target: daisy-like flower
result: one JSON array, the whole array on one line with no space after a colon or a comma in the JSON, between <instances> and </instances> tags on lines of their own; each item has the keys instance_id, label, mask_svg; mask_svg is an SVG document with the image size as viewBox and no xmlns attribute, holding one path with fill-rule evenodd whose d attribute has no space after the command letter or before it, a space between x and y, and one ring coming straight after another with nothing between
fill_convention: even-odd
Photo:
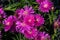
<instances>
[{"instance_id":1,"label":"daisy-like flower","mask_svg":"<svg viewBox=\"0 0 60 40\"><path fill-rule=\"evenodd\" d=\"M42 12L49 12L49 9L50 11L53 5L54 4L50 1L46 0L42 2L41 3L39 7L39 10Z\"/></svg>"},{"instance_id":2,"label":"daisy-like flower","mask_svg":"<svg viewBox=\"0 0 60 40\"><path fill-rule=\"evenodd\" d=\"M54 28L60 28L60 14L58 18L58 19L54 21Z\"/></svg>"},{"instance_id":3,"label":"daisy-like flower","mask_svg":"<svg viewBox=\"0 0 60 40\"><path fill-rule=\"evenodd\" d=\"M24 31L30 29L30 26L23 22L17 21L16 24L16 31L20 33L24 34Z\"/></svg>"},{"instance_id":4,"label":"daisy-like flower","mask_svg":"<svg viewBox=\"0 0 60 40\"><path fill-rule=\"evenodd\" d=\"M14 19L12 15L10 16L3 21L4 26L4 30L7 31L9 31L13 24Z\"/></svg>"},{"instance_id":5,"label":"daisy-like flower","mask_svg":"<svg viewBox=\"0 0 60 40\"><path fill-rule=\"evenodd\" d=\"M35 26L42 26L40 25L44 24L44 19L40 14L36 14L35 17Z\"/></svg>"},{"instance_id":6,"label":"daisy-like flower","mask_svg":"<svg viewBox=\"0 0 60 40\"><path fill-rule=\"evenodd\" d=\"M37 0L35 1L39 4L42 4L40 3L46 0L44 0Z\"/></svg>"},{"instance_id":7,"label":"daisy-like flower","mask_svg":"<svg viewBox=\"0 0 60 40\"><path fill-rule=\"evenodd\" d=\"M41 32L40 34L41 40L50 40L50 38L49 34L44 33L46 32Z\"/></svg>"},{"instance_id":8,"label":"daisy-like flower","mask_svg":"<svg viewBox=\"0 0 60 40\"><path fill-rule=\"evenodd\" d=\"M33 28L32 28L28 30L27 29L24 33L24 36L29 39L33 39L37 36L38 32L37 29Z\"/></svg>"},{"instance_id":9,"label":"daisy-like flower","mask_svg":"<svg viewBox=\"0 0 60 40\"><path fill-rule=\"evenodd\" d=\"M0 8L0 14L3 14L4 13L3 8Z\"/></svg>"},{"instance_id":10,"label":"daisy-like flower","mask_svg":"<svg viewBox=\"0 0 60 40\"><path fill-rule=\"evenodd\" d=\"M34 26L35 22L34 24L35 20L34 15L28 15L24 17L24 21L27 25Z\"/></svg>"},{"instance_id":11,"label":"daisy-like flower","mask_svg":"<svg viewBox=\"0 0 60 40\"><path fill-rule=\"evenodd\" d=\"M25 10L24 13L29 14L30 12L30 14L34 13L34 10L31 5L29 8L29 6L25 6L24 9Z\"/></svg>"},{"instance_id":12,"label":"daisy-like flower","mask_svg":"<svg viewBox=\"0 0 60 40\"><path fill-rule=\"evenodd\" d=\"M33 40L51 40L50 37L50 35L44 32L39 32L41 33L38 33L37 37Z\"/></svg>"},{"instance_id":13,"label":"daisy-like flower","mask_svg":"<svg viewBox=\"0 0 60 40\"><path fill-rule=\"evenodd\" d=\"M58 21L54 21L54 28L58 28L59 26L59 22Z\"/></svg>"},{"instance_id":14,"label":"daisy-like flower","mask_svg":"<svg viewBox=\"0 0 60 40\"><path fill-rule=\"evenodd\" d=\"M0 19L3 18L7 17L6 16L4 11L3 8L0 8Z\"/></svg>"},{"instance_id":15,"label":"daisy-like flower","mask_svg":"<svg viewBox=\"0 0 60 40\"><path fill-rule=\"evenodd\" d=\"M16 14L21 17L21 15L25 16L29 14L33 14L34 12L34 8L33 10L31 6L29 7L30 6L25 6L24 8L16 10Z\"/></svg>"}]
</instances>

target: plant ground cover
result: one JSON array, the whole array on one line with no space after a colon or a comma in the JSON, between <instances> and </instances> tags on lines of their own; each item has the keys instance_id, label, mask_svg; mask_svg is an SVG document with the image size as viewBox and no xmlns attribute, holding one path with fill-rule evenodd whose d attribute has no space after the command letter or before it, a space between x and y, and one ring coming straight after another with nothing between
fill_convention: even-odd
<instances>
[{"instance_id":1,"label":"plant ground cover","mask_svg":"<svg viewBox=\"0 0 60 40\"><path fill-rule=\"evenodd\" d=\"M0 0L0 40L60 40L60 3L59 2L60 0Z\"/></svg>"}]
</instances>

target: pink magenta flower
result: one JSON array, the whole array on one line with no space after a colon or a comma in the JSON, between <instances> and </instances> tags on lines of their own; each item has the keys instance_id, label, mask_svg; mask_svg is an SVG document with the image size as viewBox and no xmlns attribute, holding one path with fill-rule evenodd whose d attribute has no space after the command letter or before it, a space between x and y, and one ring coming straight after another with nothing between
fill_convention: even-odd
<instances>
[{"instance_id":1,"label":"pink magenta flower","mask_svg":"<svg viewBox=\"0 0 60 40\"><path fill-rule=\"evenodd\" d=\"M42 4L40 3L46 0L44 0L37 0L35 1L39 4Z\"/></svg>"},{"instance_id":2,"label":"pink magenta flower","mask_svg":"<svg viewBox=\"0 0 60 40\"><path fill-rule=\"evenodd\" d=\"M0 8L0 14L3 14L4 13L3 8Z\"/></svg>"},{"instance_id":3,"label":"pink magenta flower","mask_svg":"<svg viewBox=\"0 0 60 40\"><path fill-rule=\"evenodd\" d=\"M24 21L27 25L34 26L35 18L34 20L34 15L28 15L24 17Z\"/></svg>"},{"instance_id":4,"label":"pink magenta flower","mask_svg":"<svg viewBox=\"0 0 60 40\"><path fill-rule=\"evenodd\" d=\"M13 24L14 19L12 15L10 16L3 21L4 26L4 30L7 31L9 31Z\"/></svg>"},{"instance_id":5,"label":"pink magenta flower","mask_svg":"<svg viewBox=\"0 0 60 40\"><path fill-rule=\"evenodd\" d=\"M35 22L35 26L42 26L40 25L44 24L44 19L40 14L36 14L35 16L36 20Z\"/></svg>"},{"instance_id":6,"label":"pink magenta flower","mask_svg":"<svg viewBox=\"0 0 60 40\"><path fill-rule=\"evenodd\" d=\"M0 19L3 18L7 17L6 16L4 11L3 8L0 8Z\"/></svg>"},{"instance_id":7,"label":"pink magenta flower","mask_svg":"<svg viewBox=\"0 0 60 40\"><path fill-rule=\"evenodd\" d=\"M16 10L16 14L19 16L23 15L23 16L34 13L34 8L33 10L31 6L29 7L30 6L25 6L24 8Z\"/></svg>"},{"instance_id":8,"label":"pink magenta flower","mask_svg":"<svg viewBox=\"0 0 60 40\"><path fill-rule=\"evenodd\" d=\"M39 32L41 33L38 33L37 37L33 40L51 40L50 37L50 35L44 32Z\"/></svg>"},{"instance_id":9,"label":"pink magenta flower","mask_svg":"<svg viewBox=\"0 0 60 40\"><path fill-rule=\"evenodd\" d=\"M41 3L39 7L40 11L43 12L49 12L49 9L50 11L53 5L54 4L50 1L46 0L42 2Z\"/></svg>"},{"instance_id":10,"label":"pink magenta flower","mask_svg":"<svg viewBox=\"0 0 60 40\"><path fill-rule=\"evenodd\" d=\"M33 28L32 28L28 30L27 29L24 33L24 36L29 39L34 39L37 35L38 31L37 33L37 29Z\"/></svg>"},{"instance_id":11,"label":"pink magenta flower","mask_svg":"<svg viewBox=\"0 0 60 40\"><path fill-rule=\"evenodd\" d=\"M45 32L41 32L43 33L40 33L41 40L50 40L50 38L49 34L46 34Z\"/></svg>"},{"instance_id":12,"label":"pink magenta flower","mask_svg":"<svg viewBox=\"0 0 60 40\"><path fill-rule=\"evenodd\" d=\"M24 34L24 31L30 29L30 26L23 22L17 21L16 24L16 31Z\"/></svg>"}]
</instances>

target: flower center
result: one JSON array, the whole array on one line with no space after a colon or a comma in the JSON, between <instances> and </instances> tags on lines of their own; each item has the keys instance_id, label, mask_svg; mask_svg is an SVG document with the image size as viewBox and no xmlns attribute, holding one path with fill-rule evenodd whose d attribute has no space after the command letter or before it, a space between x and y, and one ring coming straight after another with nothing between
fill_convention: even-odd
<instances>
[{"instance_id":1,"label":"flower center","mask_svg":"<svg viewBox=\"0 0 60 40\"><path fill-rule=\"evenodd\" d=\"M45 3L44 8L47 8L48 6L48 4L46 4Z\"/></svg>"},{"instance_id":2,"label":"flower center","mask_svg":"<svg viewBox=\"0 0 60 40\"><path fill-rule=\"evenodd\" d=\"M28 31L29 34L32 34L32 31Z\"/></svg>"},{"instance_id":3,"label":"flower center","mask_svg":"<svg viewBox=\"0 0 60 40\"><path fill-rule=\"evenodd\" d=\"M45 38L43 37L41 37L41 40L45 40Z\"/></svg>"},{"instance_id":4,"label":"flower center","mask_svg":"<svg viewBox=\"0 0 60 40\"><path fill-rule=\"evenodd\" d=\"M31 22L31 19L27 20L30 22Z\"/></svg>"},{"instance_id":5,"label":"flower center","mask_svg":"<svg viewBox=\"0 0 60 40\"><path fill-rule=\"evenodd\" d=\"M24 13L23 14L27 15L28 13L28 11L24 11Z\"/></svg>"},{"instance_id":6,"label":"flower center","mask_svg":"<svg viewBox=\"0 0 60 40\"><path fill-rule=\"evenodd\" d=\"M36 21L39 21L39 19L36 19Z\"/></svg>"},{"instance_id":7,"label":"flower center","mask_svg":"<svg viewBox=\"0 0 60 40\"><path fill-rule=\"evenodd\" d=\"M21 23L21 24L24 28L26 24L25 23Z\"/></svg>"},{"instance_id":8,"label":"flower center","mask_svg":"<svg viewBox=\"0 0 60 40\"><path fill-rule=\"evenodd\" d=\"M10 22L7 22L6 25L10 25Z\"/></svg>"}]
</instances>

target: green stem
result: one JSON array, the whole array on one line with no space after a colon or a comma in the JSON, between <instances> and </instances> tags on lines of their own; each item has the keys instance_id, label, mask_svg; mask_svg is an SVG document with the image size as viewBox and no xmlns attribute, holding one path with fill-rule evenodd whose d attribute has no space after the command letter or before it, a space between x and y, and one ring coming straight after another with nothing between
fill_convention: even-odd
<instances>
[{"instance_id":1,"label":"green stem","mask_svg":"<svg viewBox=\"0 0 60 40\"><path fill-rule=\"evenodd\" d=\"M52 36L52 40L54 40L55 35L56 36L57 31L58 30L54 29L54 34Z\"/></svg>"},{"instance_id":2,"label":"green stem","mask_svg":"<svg viewBox=\"0 0 60 40\"><path fill-rule=\"evenodd\" d=\"M24 40L26 40L24 36L23 39Z\"/></svg>"},{"instance_id":3,"label":"green stem","mask_svg":"<svg viewBox=\"0 0 60 40\"><path fill-rule=\"evenodd\" d=\"M51 13L52 14L48 14L50 23L51 25L54 20L54 15L52 10Z\"/></svg>"},{"instance_id":4,"label":"green stem","mask_svg":"<svg viewBox=\"0 0 60 40\"><path fill-rule=\"evenodd\" d=\"M19 38L18 40L21 40L21 34L20 33L18 34Z\"/></svg>"},{"instance_id":5,"label":"green stem","mask_svg":"<svg viewBox=\"0 0 60 40\"><path fill-rule=\"evenodd\" d=\"M53 19L54 16L53 11L51 11L52 21L54 21L54 17Z\"/></svg>"},{"instance_id":6,"label":"green stem","mask_svg":"<svg viewBox=\"0 0 60 40\"><path fill-rule=\"evenodd\" d=\"M52 24L52 21L50 13L49 15L48 13L50 24Z\"/></svg>"},{"instance_id":7,"label":"green stem","mask_svg":"<svg viewBox=\"0 0 60 40\"><path fill-rule=\"evenodd\" d=\"M30 2L31 1L25 0L25 2L27 2L29 6L31 5Z\"/></svg>"}]
</instances>

